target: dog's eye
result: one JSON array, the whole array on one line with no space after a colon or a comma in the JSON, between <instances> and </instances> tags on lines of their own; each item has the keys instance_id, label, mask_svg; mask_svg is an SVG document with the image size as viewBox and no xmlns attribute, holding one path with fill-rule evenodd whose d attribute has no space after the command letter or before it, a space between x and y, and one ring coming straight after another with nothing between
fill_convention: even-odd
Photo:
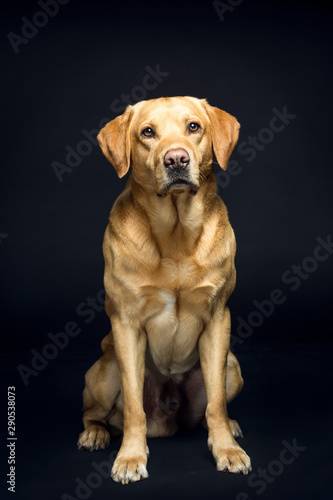
<instances>
[{"instance_id":1,"label":"dog's eye","mask_svg":"<svg viewBox=\"0 0 333 500\"><path fill-rule=\"evenodd\" d=\"M145 128L142 132L142 136L143 135L146 137L154 137L155 134L154 133L153 129L149 127Z\"/></svg>"},{"instance_id":2,"label":"dog's eye","mask_svg":"<svg viewBox=\"0 0 333 500\"><path fill-rule=\"evenodd\" d=\"M193 122L189 124L189 131L192 132L196 132L200 130L201 128L199 124L194 122Z\"/></svg>"}]
</instances>

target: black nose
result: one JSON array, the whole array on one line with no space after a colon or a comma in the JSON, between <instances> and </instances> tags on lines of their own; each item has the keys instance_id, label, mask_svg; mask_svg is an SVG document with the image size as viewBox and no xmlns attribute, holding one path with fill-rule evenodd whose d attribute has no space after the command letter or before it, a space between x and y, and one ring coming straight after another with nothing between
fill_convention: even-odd
<instances>
[{"instance_id":1,"label":"black nose","mask_svg":"<svg viewBox=\"0 0 333 500\"><path fill-rule=\"evenodd\" d=\"M176 148L178 149L171 149L167 151L164 157L164 166L170 170L180 170L185 169L188 165L190 161L189 155L188 155L187 151L181 148Z\"/></svg>"}]
</instances>

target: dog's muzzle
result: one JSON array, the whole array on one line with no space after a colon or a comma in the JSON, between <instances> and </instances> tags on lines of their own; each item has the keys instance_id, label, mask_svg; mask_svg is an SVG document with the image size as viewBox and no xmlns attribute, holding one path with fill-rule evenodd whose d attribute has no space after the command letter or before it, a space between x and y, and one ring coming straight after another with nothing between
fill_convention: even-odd
<instances>
[{"instance_id":1,"label":"dog's muzzle","mask_svg":"<svg viewBox=\"0 0 333 500\"><path fill-rule=\"evenodd\" d=\"M193 195L197 194L198 186L194 185L189 172L190 157L187 151L182 148L177 148L175 149L170 149L165 153L163 161L167 173L168 181L162 192L156 194L160 197L166 196L171 188L174 193L179 192L183 192L186 188Z\"/></svg>"}]
</instances>

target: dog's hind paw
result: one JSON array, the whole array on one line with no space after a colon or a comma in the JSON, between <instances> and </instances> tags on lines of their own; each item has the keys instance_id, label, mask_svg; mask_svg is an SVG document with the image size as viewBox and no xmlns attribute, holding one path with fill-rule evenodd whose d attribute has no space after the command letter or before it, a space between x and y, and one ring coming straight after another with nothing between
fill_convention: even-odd
<instances>
[{"instance_id":1,"label":"dog's hind paw","mask_svg":"<svg viewBox=\"0 0 333 500\"><path fill-rule=\"evenodd\" d=\"M84 430L80 435L77 445L79 450L83 448L89 451L95 451L107 448L110 442L110 434L103 426L93 425Z\"/></svg>"},{"instance_id":2,"label":"dog's hind paw","mask_svg":"<svg viewBox=\"0 0 333 500\"><path fill-rule=\"evenodd\" d=\"M240 437L243 438L243 434L241 429L237 421L232 419L229 419L229 423L231 431L234 437L236 438Z\"/></svg>"}]
</instances>

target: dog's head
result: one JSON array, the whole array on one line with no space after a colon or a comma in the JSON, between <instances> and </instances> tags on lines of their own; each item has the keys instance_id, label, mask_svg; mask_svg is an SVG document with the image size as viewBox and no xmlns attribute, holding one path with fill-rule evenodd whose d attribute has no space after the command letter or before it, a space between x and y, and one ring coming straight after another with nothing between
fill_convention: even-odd
<instances>
[{"instance_id":1,"label":"dog's head","mask_svg":"<svg viewBox=\"0 0 333 500\"><path fill-rule=\"evenodd\" d=\"M226 169L228 160L238 139L239 124L233 116L215 107L210 106L205 99L199 99L191 97L171 97L142 101L132 106L128 106L124 113L107 124L100 132L97 138L104 154L116 169L119 177L123 177L131 167L133 176L139 184L151 189L159 196L187 191L194 195L212 168L213 148L220 168Z\"/></svg>"}]
</instances>

